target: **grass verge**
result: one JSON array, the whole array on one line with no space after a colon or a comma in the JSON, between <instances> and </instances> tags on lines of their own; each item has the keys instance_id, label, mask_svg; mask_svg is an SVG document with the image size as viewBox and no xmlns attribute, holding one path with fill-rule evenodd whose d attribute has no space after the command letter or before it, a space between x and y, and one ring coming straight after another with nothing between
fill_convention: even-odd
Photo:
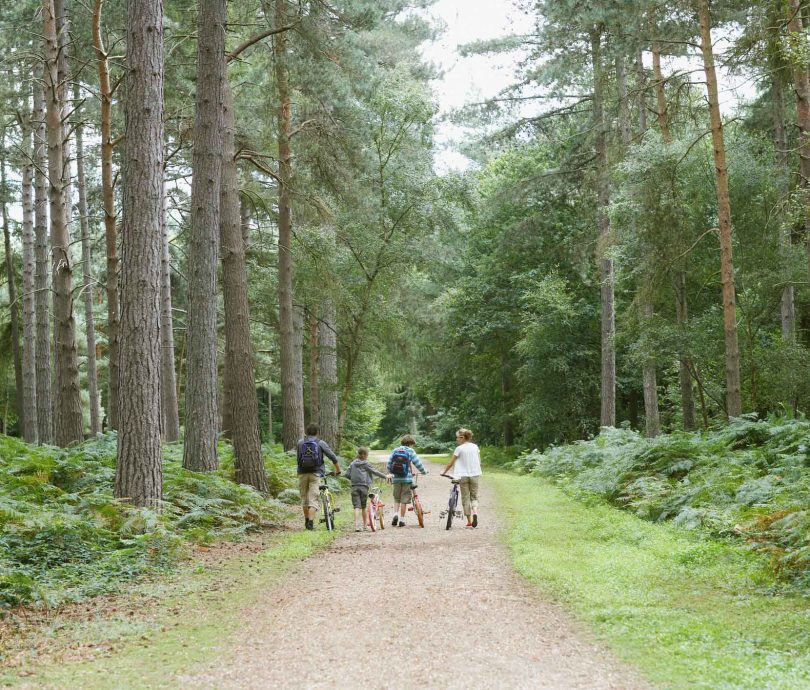
<instances>
[{"instance_id":1,"label":"grass verge","mask_svg":"<svg viewBox=\"0 0 810 690\"><path fill-rule=\"evenodd\" d=\"M775 688L810 688L810 607L805 597L767 593L776 586L767 558L738 544L727 543L662 524L652 524L602 503L584 504L541 479L489 472L488 479L494 486L508 527L507 542L517 571L538 588L561 601L587 622L620 657L639 668L647 678L665 688Z\"/></svg>"},{"instance_id":2,"label":"grass verge","mask_svg":"<svg viewBox=\"0 0 810 690\"><path fill-rule=\"evenodd\" d=\"M339 522L339 532L330 533L321 528L313 532L297 531L279 531L268 537L266 548L257 553L229 558L217 563L196 563L170 574L167 578L134 586L130 592L110 600L107 610L88 620L56 620L39 634L58 638L62 653L55 659L36 658L15 669L0 670L0 685L11 687L57 688L80 687L84 689L177 688L177 675L186 672L199 672L227 651L231 636L242 622L242 611L268 588L276 584L293 565L327 545L349 525L345 517ZM142 604L142 610L133 615L133 602ZM80 657L88 657L71 663L70 650ZM345 496L340 496L340 505L345 505ZM342 516L349 512L344 506Z\"/></svg>"}]
</instances>

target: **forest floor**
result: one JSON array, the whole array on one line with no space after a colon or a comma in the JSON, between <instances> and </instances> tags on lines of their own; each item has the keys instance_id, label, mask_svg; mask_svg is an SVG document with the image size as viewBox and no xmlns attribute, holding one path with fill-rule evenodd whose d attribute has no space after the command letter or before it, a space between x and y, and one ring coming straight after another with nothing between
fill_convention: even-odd
<instances>
[{"instance_id":1,"label":"forest floor","mask_svg":"<svg viewBox=\"0 0 810 690\"><path fill-rule=\"evenodd\" d=\"M447 532L439 517L449 486L434 463L429 476L420 482L420 494L428 511L425 528L420 530L411 512L403 529L390 527L390 508L385 531L344 534L330 544L323 531L295 535L294 546L280 547L287 555L272 557L274 549L235 559L207 590L173 602L178 618L147 628L138 643L101 651L92 658L44 670L31 668L32 677L20 687L73 687L94 688L157 687L233 688L301 687L404 688L413 686L459 688L472 686L554 688L641 688L647 686L634 671L616 659L559 605L543 598L512 570L491 490L484 482L481 503L482 525L476 530L455 527ZM345 503L339 522L351 524L351 507Z\"/></svg>"}]
</instances>

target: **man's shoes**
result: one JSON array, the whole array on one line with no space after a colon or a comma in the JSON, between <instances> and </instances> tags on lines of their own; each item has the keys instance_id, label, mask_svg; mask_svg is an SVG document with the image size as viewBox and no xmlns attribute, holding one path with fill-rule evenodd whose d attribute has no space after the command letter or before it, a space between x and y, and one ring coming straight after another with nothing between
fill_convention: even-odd
<instances>
[{"instance_id":1,"label":"man's shoes","mask_svg":"<svg viewBox=\"0 0 810 690\"><path fill-rule=\"evenodd\" d=\"M478 518L477 514L474 514L472 520L472 526L475 528L477 528L478 524Z\"/></svg>"},{"instance_id":2,"label":"man's shoes","mask_svg":"<svg viewBox=\"0 0 810 690\"><path fill-rule=\"evenodd\" d=\"M306 518L308 519L305 519L305 529L308 530L314 530L314 521L311 519Z\"/></svg>"},{"instance_id":3,"label":"man's shoes","mask_svg":"<svg viewBox=\"0 0 810 690\"><path fill-rule=\"evenodd\" d=\"M393 526L397 526L399 518L398 515L394 515L391 524Z\"/></svg>"}]
</instances>

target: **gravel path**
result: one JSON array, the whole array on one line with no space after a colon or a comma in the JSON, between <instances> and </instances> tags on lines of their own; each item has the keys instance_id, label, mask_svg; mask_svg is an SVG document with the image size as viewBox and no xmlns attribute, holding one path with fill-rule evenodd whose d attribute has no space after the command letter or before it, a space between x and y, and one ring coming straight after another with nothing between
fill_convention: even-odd
<instances>
[{"instance_id":1,"label":"gravel path","mask_svg":"<svg viewBox=\"0 0 810 690\"><path fill-rule=\"evenodd\" d=\"M555 688L643 688L648 686L591 639L559 606L540 599L511 569L505 549L499 539L492 496L482 481L481 526L473 531L460 525L447 532L438 517L450 487L435 464L421 482L420 493L427 511L425 529L419 529L411 512L403 529L390 527L392 512L389 500L385 531L356 533L340 538L326 551L299 564L282 586L263 593L244 614L244 626L233 639L233 654L202 675L177 678L179 686L200 688ZM339 520L350 521L350 514L340 513Z\"/></svg>"}]
</instances>

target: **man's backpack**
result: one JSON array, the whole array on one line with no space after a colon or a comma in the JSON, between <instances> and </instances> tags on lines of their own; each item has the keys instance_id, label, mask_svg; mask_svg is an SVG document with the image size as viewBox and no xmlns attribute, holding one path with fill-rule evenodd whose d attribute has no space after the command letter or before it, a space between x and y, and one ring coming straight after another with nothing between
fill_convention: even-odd
<instances>
[{"instance_id":1,"label":"man's backpack","mask_svg":"<svg viewBox=\"0 0 810 690\"><path fill-rule=\"evenodd\" d=\"M321 449L317 439L306 439L299 445L298 452L298 460L299 468L304 472L314 472L321 463Z\"/></svg>"},{"instance_id":2,"label":"man's backpack","mask_svg":"<svg viewBox=\"0 0 810 690\"><path fill-rule=\"evenodd\" d=\"M408 454L404 448L395 449L391 457L391 471L393 475L400 477L407 476L409 467L411 461Z\"/></svg>"}]
</instances>

